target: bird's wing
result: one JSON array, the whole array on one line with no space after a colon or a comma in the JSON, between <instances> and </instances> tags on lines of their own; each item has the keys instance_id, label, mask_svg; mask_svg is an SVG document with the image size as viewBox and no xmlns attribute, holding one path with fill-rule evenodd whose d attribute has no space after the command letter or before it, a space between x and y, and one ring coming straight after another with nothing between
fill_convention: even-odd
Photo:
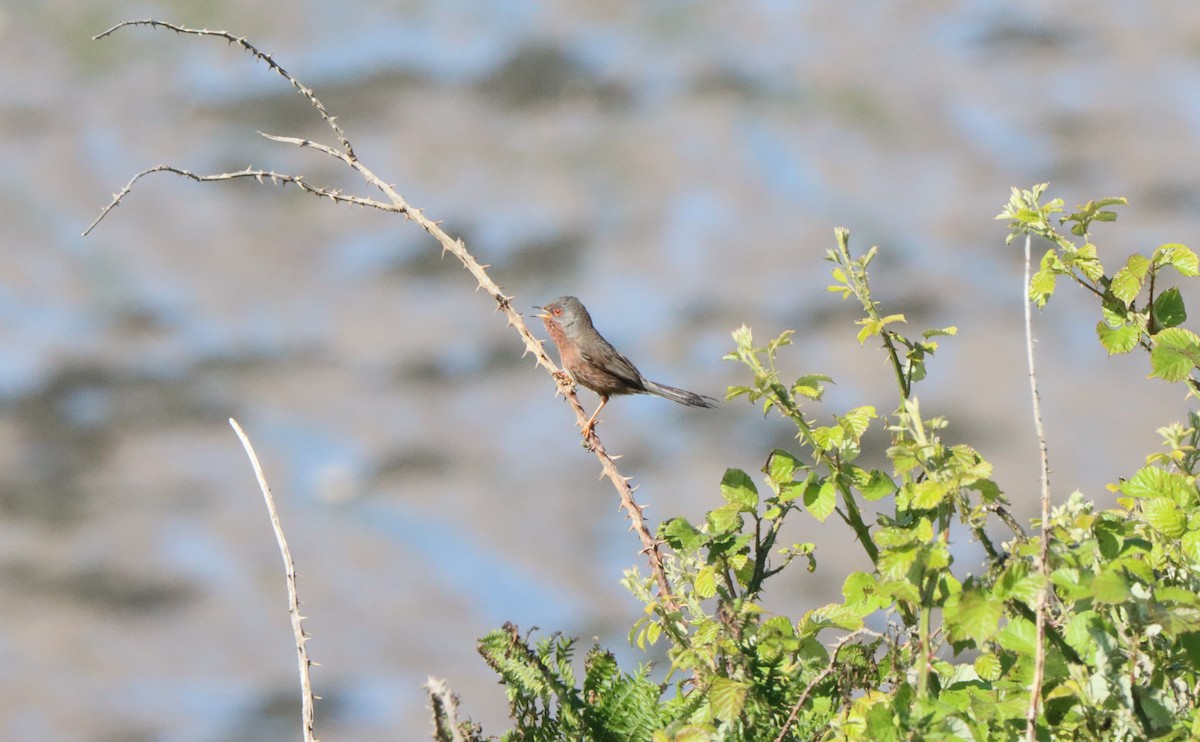
<instances>
[{"instance_id":1,"label":"bird's wing","mask_svg":"<svg viewBox=\"0 0 1200 742\"><path fill-rule=\"evenodd\" d=\"M603 344L599 350L593 353L582 352L583 359L590 364L600 366L613 375L625 381L630 385L639 389L645 385L641 374L631 362L608 343L601 338Z\"/></svg>"}]
</instances>

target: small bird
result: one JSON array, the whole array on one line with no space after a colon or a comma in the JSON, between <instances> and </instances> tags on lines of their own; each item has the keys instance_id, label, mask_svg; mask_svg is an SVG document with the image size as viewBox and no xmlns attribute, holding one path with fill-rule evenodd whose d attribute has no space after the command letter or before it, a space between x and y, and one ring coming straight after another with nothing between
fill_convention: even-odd
<instances>
[{"instance_id":1,"label":"small bird","mask_svg":"<svg viewBox=\"0 0 1200 742\"><path fill-rule=\"evenodd\" d=\"M559 352L562 365L577 383L600 395L600 404L583 428L582 433L585 438L589 436L601 411L613 395L641 393L653 394L689 406L711 408L718 404L717 400L688 391L660 384L645 378L631 362L614 348L594 327L590 315L582 303L574 296L563 296L541 307L533 307L544 312L539 315Z\"/></svg>"}]
</instances>

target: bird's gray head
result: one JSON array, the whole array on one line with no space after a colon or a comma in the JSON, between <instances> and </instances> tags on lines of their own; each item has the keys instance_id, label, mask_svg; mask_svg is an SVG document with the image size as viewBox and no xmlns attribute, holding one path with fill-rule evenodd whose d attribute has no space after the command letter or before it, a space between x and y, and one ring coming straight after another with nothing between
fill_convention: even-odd
<instances>
[{"instance_id":1,"label":"bird's gray head","mask_svg":"<svg viewBox=\"0 0 1200 742\"><path fill-rule=\"evenodd\" d=\"M589 313L583 305L575 296L563 296L541 307L547 317L559 324L567 331L593 327Z\"/></svg>"}]
</instances>

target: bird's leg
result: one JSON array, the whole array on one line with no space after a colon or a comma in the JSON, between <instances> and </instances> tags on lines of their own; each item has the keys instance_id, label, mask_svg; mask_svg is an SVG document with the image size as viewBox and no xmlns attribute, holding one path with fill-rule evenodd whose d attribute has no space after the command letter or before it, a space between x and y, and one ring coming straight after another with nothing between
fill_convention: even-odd
<instances>
[{"instance_id":1,"label":"bird's leg","mask_svg":"<svg viewBox=\"0 0 1200 742\"><path fill-rule=\"evenodd\" d=\"M601 401L599 406L582 428L582 435L586 438L590 436L595 425L597 417L608 401L609 397L606 395L601 395Z\"/></svg>"}]
</instances>

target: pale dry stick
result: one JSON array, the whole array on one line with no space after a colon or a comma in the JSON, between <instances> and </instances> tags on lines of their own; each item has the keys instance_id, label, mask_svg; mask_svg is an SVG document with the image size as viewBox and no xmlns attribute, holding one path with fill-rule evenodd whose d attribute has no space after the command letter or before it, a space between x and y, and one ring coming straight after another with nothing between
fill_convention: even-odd
<instances>
[{"instance_id":1,"label":"pale dry stick","mask_svg":"<svg viewBox=\"0 0 1200 742\"><path fill-rule=\"evenodd\" d=\"M353 149L343 130L336 122L336 118L329 114L322 103L316 98L311 89L304 86L277 63L270 54L262 52L248 42L246 37L239 37L222 30L196 29L184 27L150 18L123 21L92 38L100 41L123 27L147 25L153 28L164 28L177 33L220 38L231 44L237 44L263 62L285 79L303 96L308 99L334 133L342 147L354 157Z\"/></svg>"},{"instance_id":2,"label":"pale dry stick","mask_svg":"<svg viewBox=\"0 0 1200 742\"><path fill-rule=\"evenodd\" d=\"M251 442L237 421L230 417L229 422L240 440L250 460L265 501L272 525L284 563L289 604L289 610L297 652L302 692L302 721L305 742L318 742L314 730L314 698L311 685L310 670L312 663L308 656L306 647L309 637L303 629L297 594L295 568L267 480Z\"/></svg>"},{"instance_id":3,"label":"pale dry stick","mask_svg":"<svg viewBox=\"0 0 1200 742\"><path fill-rule=\"evenodd\" d=\"M453 254L497 304L497 310L505 313L507 323L514 327L524 342L526 354L532 353L536 361L556 379L558 391L563 393L575 412L580 428L587 422L588 415L578 400L568 375L551 360L540 341L529 330L522 315L513 309L512 301L490 277L483 266L467 251L464 243L447 235L436 221L428 219L419 209L414 208L392 187L359 161L343 131L310 89L302 84L267 55L240 37L227 32L188 28L151 19L124 21L94 38L103 38L124 27L141 25L172 30L177 33L219 38L242 47L283 77L314 106L338 138L341 149L308 140L263 134L272 140L315 149L342 161L387 197L388 203L346 195L337 190L314 187L303 181L301 176L287 176L269 171L247 170L217 175L196 175L180 168L163 165L139 173L113 199L89 228L89 232L129 193L134 183L142 177L157 172L170 172L202 182L248 177L269 178L278 183L291 183L314 195L329 198L336 203L349 203L401 214L415 222L438 241L443 251ZM644 506L639 506L634 499L628 478L624 478L594 432L584 441L600 462L603 476L608 478L618 493L623 508L642 544L666 610L676 613L680 608L667 579L660 549L661 542L648 531L643 516Z\"/></svg>"},{"instance_id":4,"label":"pale dry stick","mask_svg":"<svg viewBox=\"0 0 1200 742\"><path fill-rule=\"evenodd\" d=\"M467 742L458 726L457 715L457 701L448 686L445 680L429 676L424 686L429 694L434 727L434 739L440 742Z\"/></svg>"},{"instance_id":5,"label":"pale dry stick","mask_svg":"<svg viewBox=\"0 0 1200 742\"><path fill-rule=\"evenodd\" d=\"M372 199L342 193L339 189L328 189L312 185L304 181L302 176L296 176L249 167L242 170L224 173L200 175L184 169L166 165L160 165L138 172L118 193L114 194L113 199L82 234L86 237L112 209L116 207L131 190L134 184L143 177L157 172L169 172L197 182L231 181L250 177L261 183L268 179L275 184L281 185L294 184L303 191L319 197L328 198L335 202L394 211L388 204Z\"/></svg>"},{"instance_id":6,"label":"pale dry stick","mask_svg":"<svg viewBox=\"0 0 1200 742\"><path fill-rule=\"evenodd\" d=\"M1034 354L1031 301L1027 293L1031 278L1031 236L1027 234L1024 252L1024 282L1022 288L1024 311L1027 357L1031 391L1033 420L1040 451L1041 467L1041 541L1039 558L1042 583L1037 596L1035 634L1035 664L1026 719L1026 742L1035 742L1041 694L1045 668L1045 633L1048 604L1049 576L1049 559L1048 548L1050 509L1049 460L1045 432L1041 415Z\"/></svg>"}]
</instances>

